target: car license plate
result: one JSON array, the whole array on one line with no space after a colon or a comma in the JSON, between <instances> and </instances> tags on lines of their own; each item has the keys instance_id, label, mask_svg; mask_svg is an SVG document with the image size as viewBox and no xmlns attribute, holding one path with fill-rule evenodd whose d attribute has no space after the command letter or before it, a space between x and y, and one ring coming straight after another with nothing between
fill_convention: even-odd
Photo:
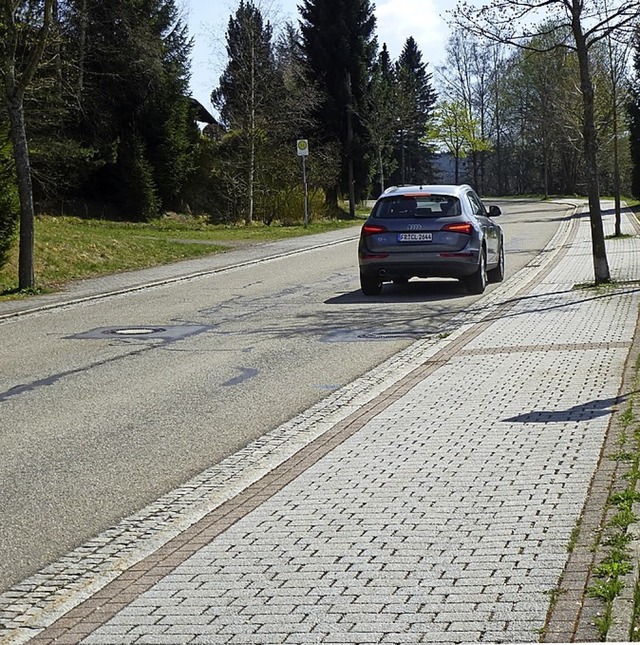
<instances>
[{"instance_id":1,"label":"car license plate","mask_svg":"<svg viewBox=\"0 0 640 645\"><path fill-rule=\"evenodd\" d=\"M432 232L417 232L415 233L398 233L398 242L432 242Z\"/></svg>"}]
</instances>

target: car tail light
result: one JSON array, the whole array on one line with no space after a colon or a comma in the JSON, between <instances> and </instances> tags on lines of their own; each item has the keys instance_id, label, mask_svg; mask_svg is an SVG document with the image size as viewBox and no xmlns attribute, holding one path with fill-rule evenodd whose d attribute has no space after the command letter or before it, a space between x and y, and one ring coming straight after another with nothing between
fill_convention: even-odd
<instances>
[{"instance_id":1,"label":"car tail light","mask_svg":"<svg viewBox=\"0 0 640 645\"><path fill-rule=\"evenodd\" d=\"M388 232L387 228L383 226L371 224L365 224L362 228L362 236L369 236L382 233Z\"/></svg>"},{"instance_id":2,"label":"car tail light","mask_svg":"<svg viewBox=\"0 0 640 645\"><path fill-rule=\"evenodd\" d=\"M461 223L453 223L445 225L441 230L444 231L454 232L469 235L471 235L473 228L472 224L467 222Z\"/></svg>"}]
</instances>

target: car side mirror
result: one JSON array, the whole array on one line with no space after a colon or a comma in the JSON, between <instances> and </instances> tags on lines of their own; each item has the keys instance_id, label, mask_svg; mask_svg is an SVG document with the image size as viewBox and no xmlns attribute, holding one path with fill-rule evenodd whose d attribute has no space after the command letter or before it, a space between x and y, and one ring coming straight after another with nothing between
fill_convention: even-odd
<instances>
[{"instance_id":1,"label":"car side mirror","mask_svg":"<svg viewBox=\"0 0 640 645\"><path fill-rule=\"evenodd\" d=\"M501 209L497 206L495 205L491 205L489 211L489 217L493 218L498 216L502 214L502 213Z\"/></svg>"}]
</instances>

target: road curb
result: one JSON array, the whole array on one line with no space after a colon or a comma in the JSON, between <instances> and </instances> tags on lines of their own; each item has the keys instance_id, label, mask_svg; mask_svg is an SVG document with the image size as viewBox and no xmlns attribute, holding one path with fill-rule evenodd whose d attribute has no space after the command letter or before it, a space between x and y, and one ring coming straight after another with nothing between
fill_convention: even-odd
<instances>
[{"instance_id":1,"label":"road curb","mask_svg":"<svg viewBox=\"0 0 640 645\"><path fill-rule=\"evenodd\" d=\"M2 313L2 302L0 302L0 322L21 316L63 307L75 305L166 285L195 279L283 258L298 255L305 252L329 247L351 242L357 239L357 235L332 241L319 243L291 250L279 252L248 260L202 270L190 272L181 275L155 280L151 280L118 289L108 289L85 296L77 297L65 292L50 295L56 301L40 304L28 305L35 300L5 301L9 303L25 303L25 308ZM133 272L131 274L155 270L151 268ZM172 265L164 265L155 269L167 269ZM222 257L218 253L215 257ZM39 298L46 298L49 296L42 296ZM78 284L85 282L80 280ZM39 295L33 298L38 299Z\"/></svg>"}]
</instances>

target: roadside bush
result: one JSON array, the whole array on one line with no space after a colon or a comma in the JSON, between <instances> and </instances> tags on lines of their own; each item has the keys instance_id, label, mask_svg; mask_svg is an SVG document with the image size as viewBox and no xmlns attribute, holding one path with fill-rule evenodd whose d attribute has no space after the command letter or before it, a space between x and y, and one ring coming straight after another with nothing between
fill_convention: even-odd
<instances>
[{"instance_id":1,"label":"roadside bush","mask_svg":"<svg viewBox=\"0 0 640 645\"><path fill-rule=\"evenodd\" d=\"M304 206L304 192L302 187L298 186L286 190L282 190L266 197L259 206L259 214L264 224L270 225L274 222L278 222L284 226L293 226L303 224L305 215ZM309 222L316 220L329 218L329 214L325 200L324 192L317 190L308 192L308 204Z\"/></svg>"},{"instance_id":2,"label":"roadside bush","mask_svg":"<svg viewBox=\"0 0 640 645\"><path fill-rule=\"evenodd\" d=\"M160 202L153 176L153 169L146 157L145 142L134 132L130 137L121 142L118 160L118 173L120 181L120 197L123 210L128 215L127 219L146 221L158 216L160 209Z\"/></svg>"}]
</instances>

